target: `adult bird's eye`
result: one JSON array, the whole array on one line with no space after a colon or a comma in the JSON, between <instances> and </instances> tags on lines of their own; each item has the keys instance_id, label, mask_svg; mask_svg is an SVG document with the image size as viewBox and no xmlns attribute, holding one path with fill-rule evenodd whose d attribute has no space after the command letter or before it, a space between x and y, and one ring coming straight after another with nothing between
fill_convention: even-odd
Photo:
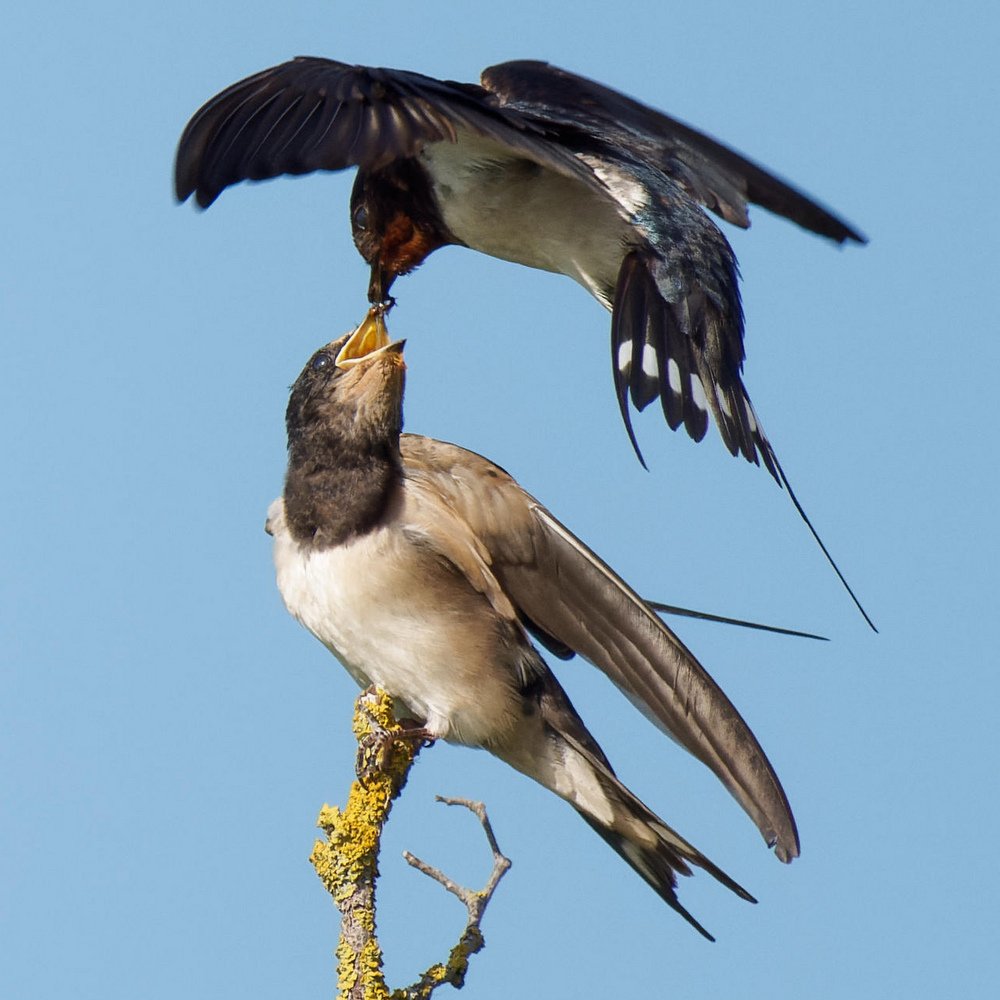
<instances>
[{"instance_id":1,"label":"adult bird's eye","mask_svg":"<svg viewBox=\"0 0 1000 1000\"><path fill-rule=\"evenodd\" d=\"M325 367L333 360L330 354L325 351L321 351L314 356L311 363L311 368L314 370L319 370Z\"/></svg>"},{"instance_id":2,"label":"adult bird's eye","mask_svg":"<svg viewBox=\"0 0 1000 1000\"><path fill-rule=\"evenodd\" d=\"M369 220L368 211L365 205L357 205L354 211L354 217L353 219L355 228L362 230L367 230Z\"/></svg>"}]
</instances>

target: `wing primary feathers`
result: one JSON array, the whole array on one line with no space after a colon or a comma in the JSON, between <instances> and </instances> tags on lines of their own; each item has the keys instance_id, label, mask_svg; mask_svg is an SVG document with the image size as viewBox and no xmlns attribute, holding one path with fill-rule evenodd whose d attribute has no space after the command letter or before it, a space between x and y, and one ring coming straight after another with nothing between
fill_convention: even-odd
<instances>
[{"instance_id":1,"label":"wing primary feathers","mask_svg":"<svg viewBox=\"0 0 1000 1000\"><path fill-rule=\"evenodd\" d=\"M491 139L585 185L597 185L590 167L549 137L549 126L502 105L481 88L442 81L407 71L351 65L318 57L299 57L236 82L207 102L191 119L180 138L175 166L175 192L181 202L195 192L199 206L208 207L226 187L244 180L259 180L280 175L339 170L354 166L377 171L392 161L416 156L426 144L442 141L455 142L463 130ZM322 110L312 110L296 127L271 129L303 101L317 101Z\"/></svg>"},{"instance_id":2,"label":"wing primary feathers","mask_svg":"<svg viewBox=\"0 0 1000 1000\"><path fill-rule=\"evenodd\" d=\"M280 95L274 94L269 96L261 103L254 103L255 97L266 92L263 87L238 103L225 117L223 121L215 130L205 150L204 160L200 167L198 181L198 203L204 208L211 204L222 190L241 176L240 167L244 160L236 144L258 116L262 115Z\"/></svg>"},{"instance_id":3,"label":"wing primary feathers","mask_svg":"<svg viewBox=\"0 0 1000 1000\"><path fill-rule=\"evenodd\" d=\"M324 95L321 99L323 112L319 120L314 126L315 134L302 150L301 164L304 170L316 169L322 161L324 148L330 131L338 119L345 105L343 101L337 100Z\"/></svg>"},{"instance_id":4,"label":"wing primary feathers","mask_svg":"<svg viewBox=\"0 0 1000 1000\"><path fill-rule=\"evenodd\" d=\"M582 119L623 144L634 143L637 138L660 153L660 166L700 202L726 220L744 228L748 227L747 200L840 244L849 240L864 244L866 237L813 199L734 150L690 126L605 85L539 60L514 60L487 68L482 75L483 84L504 104L551 121L578 126Z\"/></svg>"},{"instance_id":5,"label":"wing primary feathers","mask_svg":"<svg viewBox=\"0 0 1000 1000\"><path fill-rule=\"evenodd\" d=\"M281 144L275 150L273 155L276 159L282 156L309 125L311 119L322 109L324 102L322 98L315 98L311 104L306 104L304 99L298 105L299 113L289 124L287 131L287 136ZM303 106L306 110L302 113Z\"/></svg>"},{"instance_id":6,"label":"wing primary feathers","mask_svg":"<svg viewBox=\"0 0 1000 1000\"><path fill-rule=\"evenodd\" d=\"M540 574L527 574L518 566L497 566L505 585L518 607L544 629L601 669L647 717L711 769L738 800L782 862L799 855L799 841L791 811L774 769L740 714L690 651L623 580L544 508L532 506L542 532L535 537L536 558L543 566L558 566L559 572L552 580Z\"/></svg>"},{"instance_id":7,"label":"wing primary feathers","mask_svg":"<svg viewBox=\"0 0 1000 1000\"><path fill-rule=\"evenodd\" d=\"M686 646L621 577L498 467L472 452L439 441L405 434L400 441L410 485L421 494L438 498L471 528L512 610L526 627L586 659L601 671L656 725L715 773L751 818L780 861L788 862L799 854L799 840L791 810L773 766L740 714ZM602 754L584 734L559 723L559 732L572 732L598 760ZM505 757L526 773L536 774L532 764ZM509 754L524 755L528 748L510 745ZM441 545L454 546L451 531Z\"/></svg>"},{"instance_id":8,"label":"wing primary feathers","mask_svg":"<svg viewBox=\"0 0 1000 1000\"><path fill-rule=\"evenodd\" d=\"M252 177L255 163L263 152L265 170L271 158L266 155L266 148L274 143L276 134L281 135L281 130L288 117L294 114L304 99L304 94L294 95L288 102L272 101L270 107L272 122L266 116L258 130L260 134L255 144L251 144L242 158L243 168ZM278 152L287 145L287 140L283 142L279 141Z\"/></svg>"}]
</instances>

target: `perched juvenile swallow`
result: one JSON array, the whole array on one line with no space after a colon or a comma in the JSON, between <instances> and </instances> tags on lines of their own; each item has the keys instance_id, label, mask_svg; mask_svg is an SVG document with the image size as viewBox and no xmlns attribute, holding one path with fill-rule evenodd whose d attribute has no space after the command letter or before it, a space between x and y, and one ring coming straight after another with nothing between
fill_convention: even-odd
<instances>
[{"instance_id":1,"label":"perched juvenile swallow","mask_svg":"<svg viewBox=\"0 0 1000 1000\"><path fill-rule=\"evenodd\" d=\"M605 86L538 61L512 61L484 70L480 86L434 79L415 73L303 56L238 82L206 103L189 122L178 145L175 176L177 198L208 207L226 187L241 181L359 167L350 205L355 244L371 268L369 298L374 304L386 298L397 275L409 273L439 246L460 245L503 259L570 276L612 312L611 355L617 398L629 438L642 462L630 417L628 398L639 411L659 397L667 423L701 441L711 414L730 453L764 466L788 494L847 590L869 620L795 496L743 385L744 327L736 260L728 241L702 207L741 227L749 226L748 203L753 202L833 241L866 242L859 232L805 195L727 147L683 124Z\"/></svg>"},{"instance_id":2,"label":"perched juvenile swallow","mask_svg":"<svg viewBox=\"0 0 1000 1000\"><path fill-rule=\"evenodd\" d=\"M676 876L699 866L746 900L750 894L638 800L616 777L606 757L531 641L532 636L561 659L579 654L597 666L654 722L714 772L753 820L781 861L799 855L798 833L784 791L757 740L726 696L681 641L613 571L500 468L475 453L431 438L402 433L404 375L403 342L389 343L382 324L369 319L354 332L315 352L293 386L286 415L289 459L284 494L269 509L267 529L272 535L278 586L289 612L331 650L361 687L375 684L395 698L403 715L418 721L427 737L488 750L569 802L666 902L706 937L712 937L676 898Z\"/></svg>"}]
</instances>

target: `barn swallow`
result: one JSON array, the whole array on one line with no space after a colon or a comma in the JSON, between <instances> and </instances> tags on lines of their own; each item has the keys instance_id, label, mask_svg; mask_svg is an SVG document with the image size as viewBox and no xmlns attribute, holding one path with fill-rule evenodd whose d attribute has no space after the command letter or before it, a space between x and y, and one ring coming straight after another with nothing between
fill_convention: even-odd
<instances>
[{"instance_id":1,"label":"barn swallow","mask_svg":"<svg viewBox=\"0 0 1000 1000\"><path fill-rule=\"evenodd\" d=\"M226 187L242 181L358 166L350 205L354 242L371 269L370 302L386 300L396 276L410 272L438 247L458 244L503 259L566 275L581 283L611 314L611 354L614 383L622 418L638 458L643 461L631 424L629 401L640 411L658 397L668 424L700 442L712 416L730 453L765 467L790 498L859 610L874 627L801 506L766 436L742 381L744 322L734 252L705 209L740 227L749 227L748 204L752 202L838 243L866 241L856 229L761 167L698 131L603 85L538 61L510 61L484 70L479 86L435 79L408 71L359 66L313 57L300 57L237 82L204 105L189 122L178 145L175 174L176 196L208 207Z\"/></svg>"},{"instance_id":2,"label":"barn swallow","mask_svg":"<svg viewBox=\"0 0 1000 1000\"><path fill-rule=\"evenodd\" d=\"M418 722L421 736L487 750L569 802L663 899L706 937L712 937L676 898L676 876L699 866L745 900L750 894L656 815L621 783L531 638L564 660L578 654L600 668L648 717L716 774L785 863L800 854L796 826L784 791L760 745L735 708L689 650L628 585L502 469L475 453L432 438L402 433L404 376L403 342L390 343L381 321L370 317L356 331L315 352L293 385L287 410L288 464L284 493L267 512L279 588L288 610L334 654L360 686L378 685L396 700L398 714Z\"/></svg>"}]
</instances>

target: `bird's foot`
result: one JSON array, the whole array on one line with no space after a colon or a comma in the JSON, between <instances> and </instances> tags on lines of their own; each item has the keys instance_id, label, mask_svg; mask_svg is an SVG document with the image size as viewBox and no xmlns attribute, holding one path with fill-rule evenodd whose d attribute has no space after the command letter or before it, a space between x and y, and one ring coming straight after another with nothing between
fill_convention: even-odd
<instances>
[{"instance_id":1,"label":"bird's foot","mask_svg":"<svg viewBox=\"0 0 1000 1000\"><path fill-rule=\"evenodd\" d=\"M423 723L412 719L398 720L395 726L387 727L365 705L362 698L359 707L367 724L367 732L359 737L355 765L355 772L360 782L364 785L375 775L386 770L390 763L394 741L404 741L413 745L413 755L426 746L430 746L436 739L436 735L428 730Z\"/></svg>"},{"instance_id":2,"label":"bird's foot","mask_svg":"<svg viewBox=\"0 0 1000 1000\"><path fill-rule=\"evenodd\" d=\"M419 743L421 748L432 746L438 736L417 720L406 718L399 721L399 725L404 732L395 734L397 738L405 739L415 743Z\"/></svg>"}]
</instances>

